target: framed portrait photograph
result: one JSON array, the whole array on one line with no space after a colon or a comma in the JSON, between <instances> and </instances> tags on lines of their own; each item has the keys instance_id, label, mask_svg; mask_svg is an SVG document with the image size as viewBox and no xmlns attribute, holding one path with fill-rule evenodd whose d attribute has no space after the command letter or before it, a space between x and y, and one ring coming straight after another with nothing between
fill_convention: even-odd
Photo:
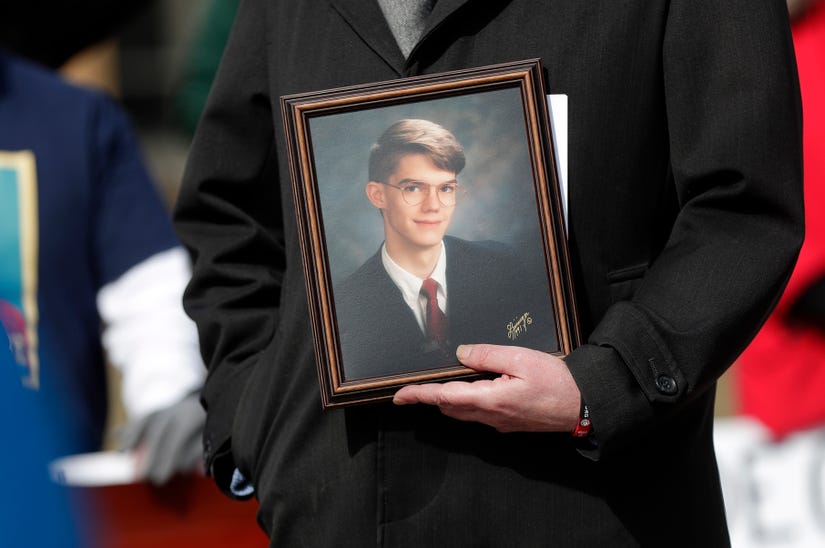
<instances>
[{"instance_id":1,"label":"framed portrait photograph","mask_svg":"<svg viewBox=\"0 0 825 548\"><path fill-rule=\"evenodd\" d=\"M579 332L569 266L563 210L540 60L525 61L282 97L282 105L322 399L325 408L388 399L404 384L478 378L478 373L459 364L454 352L460 344L481 343L521 346L563 356L579 345Z\"/></svg>"}]
</instances>

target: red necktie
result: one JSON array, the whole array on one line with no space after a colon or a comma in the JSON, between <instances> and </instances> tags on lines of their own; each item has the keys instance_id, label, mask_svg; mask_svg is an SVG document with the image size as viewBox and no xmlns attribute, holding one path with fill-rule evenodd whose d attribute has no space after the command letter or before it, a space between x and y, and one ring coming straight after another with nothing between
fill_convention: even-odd
<instances>
[{"instance_id":1,"label":"red necktie","mask_svg":"<svg viewBox=\"0 0 825 548\"><path fill-rule=\"evenodd\" d=\"M442 345L446 344L447 336L447 320L445 315L438 306L437 292L438 284L433 278L427 278L423 283L421 289L421 293L426 296L427 300L426 329L429 337Z\"/></svg>"}]
</instances>

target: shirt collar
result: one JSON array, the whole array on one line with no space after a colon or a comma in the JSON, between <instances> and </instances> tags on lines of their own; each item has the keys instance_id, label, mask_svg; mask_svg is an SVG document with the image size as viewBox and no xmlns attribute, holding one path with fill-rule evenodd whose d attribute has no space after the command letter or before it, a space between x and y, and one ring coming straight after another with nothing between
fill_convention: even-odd
<instances>
[{"instance_id":1,"label":"shirt collar","mask_svg":"<svg viewBox=\"0 0 825 548\"><path fill-rule=\"evenodd\" d=\"M396 263L389 255L386 250L386 244L382 245L381 256L383 265L391 279L401 291L406 301L413 302L418 299L421 286L424 280L407 271ZM440 291L446 296L447 285L446 282L446 249L442 240L440 254L435 267L430 276L439 284Z\"/></svg>"}]
</instances>

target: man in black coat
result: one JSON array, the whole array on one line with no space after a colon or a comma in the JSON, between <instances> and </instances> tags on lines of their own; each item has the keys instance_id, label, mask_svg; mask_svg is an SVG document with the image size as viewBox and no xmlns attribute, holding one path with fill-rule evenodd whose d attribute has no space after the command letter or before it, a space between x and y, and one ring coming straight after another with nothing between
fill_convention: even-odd
<instances>
[{"instance_id":1,"label":"man in black coat","mask_svg":"<svg viewBox=\"0 0 825 548\"><path fill-rule=\"evenodd\" d=\"M480 342L518 345L547 351L557 349L548 286L531 288L522 283L529 276L514 253L498 242L471 242L445 236L464 190L456 178L466 163L463 148L451 132L429 120L403 119L391 125L371 149L366 197L381 213L385 241L379 251L335 289L336 313L341 340L345 380L433 369L457 364L455 353L458 343Z\"/></svg>"},{"instance_id":2,"label":"man in black coat","mask_svg":"<svg viewBox=\"0 0 825 548\"><path fill-rule=\"evenodd\" d=\"M205 442L207 467L228 494L232 477L250 480L260 504L259 521L275 545L349 546L719 546L729 543L712 440L715 383L758 329L785 285L803 237L798 87L785 5L781 0L682 0L500 1L438 0L420 27L405 24L388 3L357 0L244 1L192 147L176 214L177 230L196 258L185 306L200 326L202 348L210 373L202 395L207 411ZM301 257L279 99L283 95L537 57L542 58L549 90L569 98L569 244L584 343L563 359L517 347L485 346L459 347L458 355L467 366L503 373L495 380L461 383L406 388L397 394L399 403L432 402L440 405L373 405L323 412L317 385ZM586 443L570 435L584 401L594 428ZM395 40L405 28L421 30L414 40Z\"/></svg>"}]
</instances>

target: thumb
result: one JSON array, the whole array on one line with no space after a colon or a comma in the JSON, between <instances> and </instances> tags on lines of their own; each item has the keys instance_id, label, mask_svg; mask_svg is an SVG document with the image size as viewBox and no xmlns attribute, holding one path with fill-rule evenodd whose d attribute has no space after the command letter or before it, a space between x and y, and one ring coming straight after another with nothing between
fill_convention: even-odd
<instances>
[{"instance_id":1,"label":"thumb","mask_svg":"<svg viewBox=\"0 0 825 548\"><path fill-rule=\"evenodd\" d=\"M484 344L472 344L468 345L460 345L456 351L456 356L462 364L477 371L488 372L517 377L522 377L526 368L535 364L541 357L546 355L541 352L521 347Z\"/></svg>"}]
</instances>

